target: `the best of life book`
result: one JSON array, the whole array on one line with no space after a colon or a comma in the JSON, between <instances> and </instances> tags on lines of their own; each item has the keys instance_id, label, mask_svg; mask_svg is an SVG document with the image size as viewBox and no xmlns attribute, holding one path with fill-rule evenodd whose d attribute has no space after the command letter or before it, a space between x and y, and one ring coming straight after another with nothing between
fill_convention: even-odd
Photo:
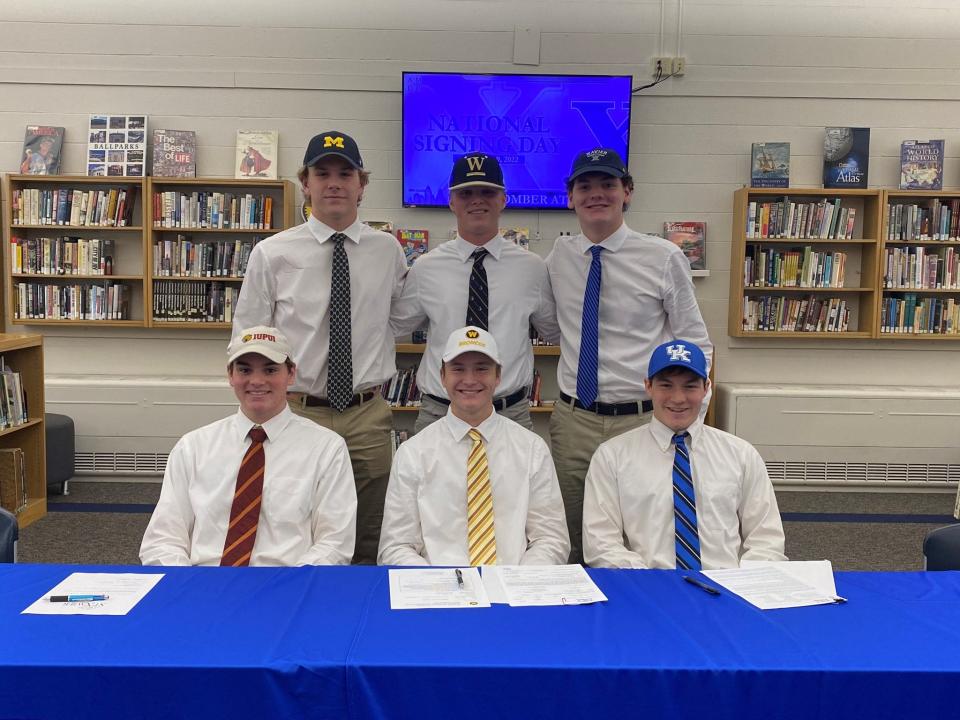
<instances>
[{"instance_id":1,"label":"the best of life book","mask_svg":"<svg viewBox=\"0 0 960 720\"><path fill-rule=\"evenodd\" d=\"M705 260L705 241L706 223L701 221L675 221L664 223L664 237L679 247L689 261L691 270L701 270L706 269Z\"/></svg>"},{"instance_id":2,"label":"the best of life book","mask_svg":"<svg viewBox=\"0 0 960 720\"><path fill-rule=\"evenodd\" d=\"M790 142L762 142L752 144L751 157L751 187L758 188L776 188L789 186L790 156Z\"/></svg>"},{"instance_id":3,"label":"the best of life book","mask_svg":"<svg viewBox=\"0 0 960 720\"><path fill-rule=\"evenodd\" d=\"M65 129L63 127L30 125L26 127L23 149L20 166L20 173L34 175L57 175L60 171L61 153Z\"/></svg>"},{"instance_id":4,"label":"the best of life book","mask_svg":"<svg viewBox=\"0 0 960 720\"><path fill-rule=\"evenodd\" d=\"M89 118L86 172L87 176L132 177L145 177L145 165L147 142L147 115L115 115L93 114Z\"/></svg>"},{"instance_id":5,"label":"the best of life book","mask_svg":"<svg viewBox=\"0 0 960 720\"><path fill-rule=\"evenodd\" d=\"M259 131L237 130L236 146L235 179L277 179L278 131Z\"/></svg>"},{"instance_id":6,"label":"the best of life book","mask_svg":"<svg viewBox=\"0 0 960 720\"><path fill-rule=\"evenodd\" d=\"M195 131L155 129L153 133L153 150L151 175L155 177L196 177L196 135Z\"/></svg>"},{"instance_id":7,"label":"the best of life book","mask_svg":"<svg viewBox=\"0 0 960 720\"><path fill-rule=\"evenodd\" d=\"M824 141L823 188L866 188L868 183L870 128L826 127Z\"/></svg>"},{"instance_id":8,"label":"the best of life book","mask_svg":"<svg viewBox=\"0 0 960 720\"><path fill-rule=\"evenodd\" d=\"M945 142L942 138L934 140L907 140L902 143L900 156L901 172L899 189L904 190L920 189L931 190L942 190Z\"/></svg>"}]
</instances>

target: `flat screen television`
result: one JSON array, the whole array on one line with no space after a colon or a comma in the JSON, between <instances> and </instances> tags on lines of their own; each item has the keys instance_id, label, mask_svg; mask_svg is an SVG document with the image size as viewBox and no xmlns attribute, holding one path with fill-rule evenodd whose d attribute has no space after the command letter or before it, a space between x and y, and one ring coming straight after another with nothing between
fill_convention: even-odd
<instances>
[{"instance_id":1,"label":"flat screen television","mask_svg":"<svg viewBox=\"0 0 960 720\"><path fill-rule=\"evenodd\" d=\"M485 74L403 72L402 148L403 160L402 199L404 207L446 207L448 203L448 182L454 159L469 152L484 152L498 158L503 169L509 208L542 209L566 209L565 181L577 153L600 146L616 149L626 161L628 157L632 77L628 76Z\"/></svg>"}]
</instances>

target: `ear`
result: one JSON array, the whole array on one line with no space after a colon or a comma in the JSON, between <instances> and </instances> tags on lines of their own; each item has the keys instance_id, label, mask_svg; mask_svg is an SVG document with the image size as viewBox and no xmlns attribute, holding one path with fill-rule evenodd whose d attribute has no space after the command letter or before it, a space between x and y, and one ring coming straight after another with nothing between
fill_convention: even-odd
<instances>
[{"instance_id":1,"label":"ear","mask_svg":"<svg viewBox=\"0 0 960 720\"><path fill-rule=\"evenodd\" d=\"M649 395L652 388L652 382L650 378L645 378L644 381L644 385L645 389Z\"/></svg>"},{"instance_id":2,"label":"ear","mask_svg":"<svg viewBox=\"0 0 960 720\"><path fill-rule=\"evenodd\" d=\"M288 376L286 384L288 388L295 382L297 366L294 364L289 370Z\"/></svg>"},{"instance_id":3,"label":"ear","mask_svg":"<svg viewBox=\"0 0 960 720\"><path fill-rule=\"evenodd\" d=\"M567 195L567 205L568 209L572 210L574 209L574 205L573 201L572 192L568 192Z\"/></svg>"}]
</instances>

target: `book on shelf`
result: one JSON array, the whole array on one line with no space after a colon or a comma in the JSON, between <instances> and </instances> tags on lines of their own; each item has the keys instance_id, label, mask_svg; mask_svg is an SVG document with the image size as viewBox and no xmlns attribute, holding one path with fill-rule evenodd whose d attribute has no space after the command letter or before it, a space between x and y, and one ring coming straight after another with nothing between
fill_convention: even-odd
<instances>
[{"instance_id":1,"label":"book on shelf","mask_svg":"<svg viewBox=\"0 0 960 720\"><path fill-rule=\"evenodd\" d=\"M789 186L790 157L790 142L762 142L752 144L751 151L751 188L785 188Z\"/></svg>"},{"instance_id":2,"label":"book on shelf","mask_svg":"<svg viewBox=\"0 0 960 720\"><path fill-rule=\"evenodd\" d=\"M412 229L400 228L396 230L396 236L402 247L405 255L408 266L412 265L414 261L428 251L429 231L424 229Z\"/></svg>"},{"instance_id":3,"label":"book on shelf","mask_svg":"<svg viewBox=\"0 0 960 720\"><path fill-rule=\"evenodd\" d=\"M822 288L844 288L846 266L848 257L847 253L839 251L817 252L810 246L786 249L766 247L761 245L749 244L745 247L744 269L744 287Z\"/></svg>"},{"instance_id":4,"label":"book on shelf","mask_svg":"<svg viewBox=\"0 0 960 720\"><path fill-rule=\"evenodd\" d=\"M866 188L868 184L869 156L870 128L842 127L826 127L824 141L823 188Z\"/></svg>"},{"instance_id":5,"label":"book on shelf","mask_svg":"<svg viewBox=\"0 0 960 720\"><path fill-rule=\"evenodd\" d=\"M137 187L133 185L99 189L71 188L67 187L49 188L19 187L11 192L11 217L14 225L60 225L82 227L120 227L133 226Z\"/></svg>"},{"instance_id":6,"label":"book on shelf","mask_svg":"<svg viewBox=\"0 0 960 720\"><path fill-rule=\"evenodd\" d=\"M746 239L811 239L848 240L854 237L857 214L856 208L843 205L842 198L823 198L817 201L799 202L785 197L768 201L757 200L748 202L745 232Z\"/></svg>"},{"instance_id":7,"label":"book on shelf","mask_svg":"<svg viewBox=\"0 0 960 720\"><path fill-rule=\"evenodd\" d=\"M86 175L91 176L122 177L145 177L145 164L147 144L147 115L115 115L93 114L89 116L88 135L88 146L86 162Z\"/></svg>"},{"instance_id":8,"label":"book on shelf","mask_svg":"<svg viewBox=\"0 0 960 720\"><path fill-rule=\"evenodd\" d=\"M238 130L236 140L235 178L240 179L277 179L278 130L262 131Z\"/></svg>"},{"instance_id":9,"label":"book on shelf","mask_svg":"<svg viewBox=\"0 0 960 720\"><path fill-rule=\"evenodd\" d=\"M888 207L886 240L903 242L916 241L932 241L955 242L960 238L960 198L931 198L922 205L915 202L901 202L891 201Z\"/></svg>"},{"instance_id":10,"label":"book on shelf","mask_svg":"<svg viewBox=\"0 0 960 720\"><path fill-rule=\"evenodd\" d=\"M410 437L410 432L407 430L403 430L391 429L391 441L394 454L399 447L399 446Z\"/></svg>"},{"instance_id":11,"label":"book on shelf","mask_svg":"<svg viewBox=\"0 0 960 720\"><path fill-rule=\"evenodd\" d=\"M742 329L749 332L847 332L849 327L849 317L851 309L846 300L838 297L819 297L815 295L804 297L794 297L767 295L763 296L745 296L742 305L743 318Z\"/></svg>"},{"instance_id":12,"label":"book on shelf","mask_svg":"<svg viewBox=\"0 0 960 720\"><path fill-rule=\"evenodd\" d=\"M363 222L373 229L391 234L395 234L394 226L392 221L376 220L365 220ZM304 217L304 222L309 218Z\"/></svg>"},{"instance_id":13,"label":"book on shelf","mask_svg":"<svg viewBox=\"0 0 960 720\"><path fill-rule=\"evenodd\" d=\"M233 313L241 287L214 281L204 282L177 280L153 280L153 298L152 317L155 322L208 323L232 323Z\"/></svg>"},{"instance_id":14,"label":"book on shelf","mask_svg":"<svg viewBox=\"0 0 960 720\"><path fill-rule=\"evenodd\" d=\"M15 303L14 318L21 320L128 320L130 311L130 288L121 282L111 281L84 282L69 284L30 281L14 283L13 291Z\"/></svg>"},{"instance_id":15,"label":"book on shelf","mask_svg":"<svg viewBox=\"0 0 960 720\"><path fill-rule=\"evenodd\" d=\"M689 262L691 270L700 270L705 269L705 222L699 221L664 222L664 237L681 249Z\"/></svg>"},{"instance_id":16,"label":"book on shelf","mask_svg":"<svg viewBox=\"0 0 960 720\"><path fill-rule=\"evenodd\" d=\"M178 234L175 238L162 237L153 242L153 276L158 277L190 277L197 278L206 277L213 278L220 277L237 278L244 277L252 248L264 238L258 236L199 242L187 235Z\"/></svg>"},{"instance_id":17,"label":"book on shelf","mask_svg":"<svg viewBox=\"0 0 960 720\"><path fill-rule=\"evenodd\" d=\"M900 154L900 182L899 189L904 190L942 190L945 142L942 138L934 140L907 140L902 142Z\"/></svg>"},{"instance_id":18,"label":"book on shelf","mask_svg":"<svg viewBox=\"0 0 960 720\"><path fill-rule=\"evenodd\" d=\"M915 293L905 292L902 297L885 296L881 302L880 334L949 335L960 335L960 301L951 297L941 297L919 296Z\"/></svg>"},{"instance_id":19,"label":"book on shelf","mask_svg":"<svg viewBox=\"0 0 960 720\"><path fill-rule=\"evenodd\" d=\"M0 452L0 506L14 514L19 514L25 507L27 503L24 454L21 448L2 448Z\"/></svg>"},{"instance_id":20,"label":"book on shelf","mask_svg":"<svg viewBox=\"0 0 960 720\"><path fill-rule=\"evenodd\" d=\"M166 177L189 178L196 177L196 131L156 129L153 132L153 149L151 175L155 177Z\"/></svg>"},{"instance_id":21,"label":"book on shelf","mask_svg":"<svg viewBox=\"0 0 960 720\"><path fill-rule=\"evenodd\" d=\"M530 239L530 227L520 226L510 227L500 228L500 234L505 240L513 243L525 249L529 249Z\"/></svg>"},{"instance_id":22,"label":"book on shelf","mask_svg":"<svg viewBox=\"0 0 960 720\"><path fill-rule=\"evenodd\" d=\"M273 228L273 199L272 195L237 192L167 190L153 192L153 227L160 229L173 228L199 229L203 228L220 229L268 230Z\"/></svg>"},{"instance_id":23,"label":"book on shelf","mask_svg":"<svg viewBox=\"0 0 960 720\"><path fill-rule=\"evenodd\" d=\"M542 376L538 369L534 369L532 381L528 397L529 405L532 407L543 407L543 402L541 397L542 383Z\"/></svg>"},{"instance_id":24,"label":"book on shelf","mask_svg":"<svg viewBox=\"0 0 960 720\"><path fill-rule=\"evenodd\" d=\"M65 130L64 127L29 125L26 128L19 173L29 175L56 175L60 173L61 155Z\"/></svg>"},{"instance_id":25,"label":"book on shelf","mask_svg":"<svg viewBox=\"0 0 960 720\"><path fill-rule=\"evenodd\" d=\"M381 388L381 393L384 399L393 407L412 407L419 406L421 402L421 392L416 382L417 365L409 368L401 369L387 382Z\"/></svg>"},{"instance_id":26,"label":"book on shelf","mask_svg":"<svg viewBox=\"0 0 960 720\"><path fill-rule=\"evenodd\" d=\"M113 275L113 265L114 243L111 238L102 239L64 236L55 238L43 237L29 238L11 237L11 269L14 274L38 274L59 276L78 275Z\"/></svg>"},{"instance_id":27,"label":"book on shelf","mask_svg":"<svg viewBox=\"0 0 960 720\"><path fill-rule=\"evenodd\" d=\"M7 366L4 359L0 355L0 430L21 425L28 421L28 410L20 373Z\"/></svg>"},{"instance_id":28,"label":"book on shelf","mask_svg":"<svg viewBox=\"0 0 960 720\"><path fill-rule=\"evenodd\" d=\"M923 289L927 290L944 289L960 290L960 254L955 247L907 246L903 247L886 247L884 253L884 265L883 288L888 289Z\"/></svg>"}]
</instances>

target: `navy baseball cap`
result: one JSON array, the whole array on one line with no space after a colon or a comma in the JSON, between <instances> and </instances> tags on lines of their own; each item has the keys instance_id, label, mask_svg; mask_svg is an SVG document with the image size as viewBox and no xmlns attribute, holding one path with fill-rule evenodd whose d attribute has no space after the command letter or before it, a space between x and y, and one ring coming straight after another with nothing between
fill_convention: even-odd
<instances>
[{"instance_id":1,"label":"navy baseball cap","mask_svg":"<svg viewBox=\"0 0 960 720\"><path fill-rule=\"evenodd\" d=\"M586 173L600 173L620 178L627 174L627 169L620 156L615 150L608 148L595 148L595 149L580 153L574 161L570 176L566 178L568 182Z\"/></svg>"},{"instance_id":2,"label":"navy baseball cap","mask_svg":"<svg viewBox=\"0 0 960 720\"><path fill-rule=\"evenodd\" d=\"M649 361L647 377L652 378L658 373L669 367L682 367L694 373L704 379L708 378L706 358L702 350L692 342L680 339L675 339L662 344L654 350Z\"/></svg>"},{"instance_id":3,"label":"navy baseball cap","mask_svg":"<svg viewBox=\"0 0 960 720\"><path fill-rule=\"evenodd\" d=\"M492 187L503 190L505 188L501 166L495 157L482 153L471 153L458 158L455 162L451 174L449 185L450 190L474 186Z\"/></svg>"},{"instance_id":4,"label":"navy baseball cap","mask_svg":"<svg viewBox=\"0 0 960 720\"><path fill-rule=\"evenodd\" d=\"M332 130L314 136L310 141L306 150L303 163L304 167L310 167L323 158L332 155L343 158L358 170L363 170L363 162L356 141L348 135L336 130Z\"/></svg>"}]
</instances>

